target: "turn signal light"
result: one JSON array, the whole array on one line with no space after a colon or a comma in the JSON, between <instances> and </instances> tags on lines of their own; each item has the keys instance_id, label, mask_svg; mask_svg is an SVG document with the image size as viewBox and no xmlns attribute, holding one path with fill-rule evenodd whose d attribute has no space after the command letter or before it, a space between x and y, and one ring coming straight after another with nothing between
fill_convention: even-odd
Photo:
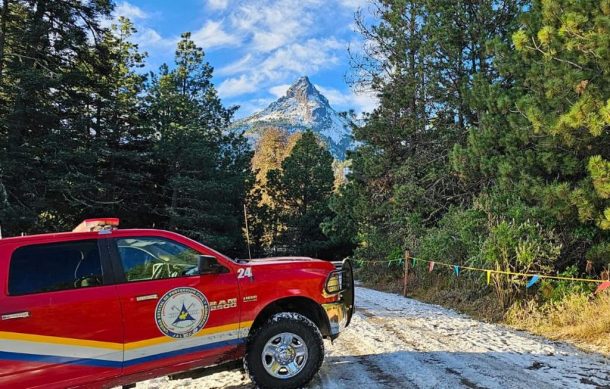
<instances>
[{"instance_id":1,"label":"turn signal light","mask_svg":"<svg viewBox=\"0 0 610 389\"><path fill-rule=\"evenodd\" d=\"M341 280L341 273L337 271L332 271L329 275L326 281L325 290L326 294L334 294L338 293L342 291Z\"/></svg>"}]
</instances>

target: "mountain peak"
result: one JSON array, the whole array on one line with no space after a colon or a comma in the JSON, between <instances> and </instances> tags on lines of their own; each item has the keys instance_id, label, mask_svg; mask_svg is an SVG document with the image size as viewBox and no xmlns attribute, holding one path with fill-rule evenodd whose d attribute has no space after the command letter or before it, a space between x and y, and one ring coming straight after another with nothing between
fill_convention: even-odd
<instances>
[{"instance_id":1,"label":"mountain peak","mask_svg":"<svg viewBox=\"0 0 610 389\"><path fill-rule=\"evenodd\" d=\"M302 86L313 87L313 85L309 79L308 76L304 75L306 76L302 76L298 79L292 84L291 88L293 87Z\"/></svg>"},{"instance_id":2,"label":"mountain peak","mask_svg":"<svg viewBox=\"0 0 610 389\"><path fill-rule=\"evenodd\" d=\"M320 93L316 87L312 84L307 76L302 76L294 83L289 87L286 93L285 98L294 98L301 103L305 103L309 100L318 98L325 106L329 104L327 99Z\"/></svg>"},{"instance_id":3,"label":"mountain peak","mask_svg":"<svg viewBox=\"0 0 610 389\"><path fill-rule=\"evenodd\" d=\"M273 102L265 109L236 123L235 127L243 130L249 138L256 142L260 134L266 127L281 127L290 133L311 129L326 141L332 154L339 159L344 159L346 150L352 147L351 129L349 121L340 115L330 106L329 102L311 82L307 76L302 76L288 88L285 95Z\"/></svg>"}]
</instances>

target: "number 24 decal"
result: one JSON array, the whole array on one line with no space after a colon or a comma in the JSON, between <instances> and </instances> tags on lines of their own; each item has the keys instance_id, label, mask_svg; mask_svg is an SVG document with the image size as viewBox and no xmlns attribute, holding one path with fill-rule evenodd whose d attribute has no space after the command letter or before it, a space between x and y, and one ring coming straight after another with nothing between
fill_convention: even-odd
<instances>
[{"instance_id":1,"label":"number 24 decal","mask_svg":"<svg viewBox=\"0 0 610 389\"><path fill-rule=\"evenodd\" d=\"M245 268L238 268L238 279L246 278L252 278L252 271L251 267L247 267Z\"/></svg>"}]
</instances>

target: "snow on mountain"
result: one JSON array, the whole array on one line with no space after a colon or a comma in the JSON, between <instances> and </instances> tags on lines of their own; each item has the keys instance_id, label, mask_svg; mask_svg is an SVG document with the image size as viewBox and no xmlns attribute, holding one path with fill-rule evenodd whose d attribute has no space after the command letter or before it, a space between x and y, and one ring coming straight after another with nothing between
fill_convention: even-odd
<instances>
[{"instance_id":1,"label":"snow on mountain","mask_svg":"<svg viewBox=\"0 0 610 389\"><path fill-rule=\"evenodd\" d=\"M284 96L272 103L262 111L235 123L233 127L238 130L245 131L246 136L254 142L257 141L263 129L270 127L278 127L292 133L309 129L318 134L327 144L331 152L336 159L344 160L347 149L352 148L353 142L349 120L339 115L330 105L328 101L315 87L306 76L300 78L289 88Z\"/></svg>"}]
</instances>

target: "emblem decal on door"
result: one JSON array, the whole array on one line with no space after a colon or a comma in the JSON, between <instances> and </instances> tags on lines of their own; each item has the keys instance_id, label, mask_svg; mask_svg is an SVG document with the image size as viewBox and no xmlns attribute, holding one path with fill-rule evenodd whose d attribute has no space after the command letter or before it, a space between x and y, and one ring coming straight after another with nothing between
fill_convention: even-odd
<instances>
[{"instance_id":1,"label":"emblem decal on door","mask_svg":"<svg viewBox=\"0 0 610 389\"><path fill-rule=\"evenodd\" d=\"M210 311L210 307L206 297L197 289L186 287L180 287L171 290L164 294L157 304L155 312L155 319L157 326L162 333L173 338L186 338L194 335L202 329L207 322Z\"/></svg>"}]
</instances>

